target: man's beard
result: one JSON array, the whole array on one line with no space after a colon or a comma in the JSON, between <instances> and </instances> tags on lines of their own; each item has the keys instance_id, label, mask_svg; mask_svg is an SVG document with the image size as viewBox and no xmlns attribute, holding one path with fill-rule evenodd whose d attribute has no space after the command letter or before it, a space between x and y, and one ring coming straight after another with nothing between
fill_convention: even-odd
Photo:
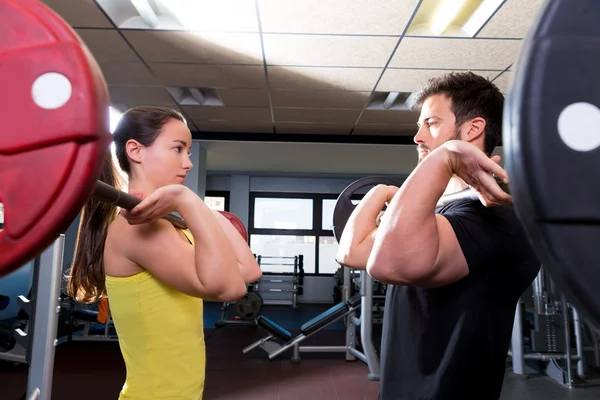
<instances>
[{"instance_id":1,"label":"man's beard","mask_svg":"<svg viewBox=\"0 0 600 400\"><path fill-rule=\"evenodd\" d=\"M423 144L419 144L416 149L418 153L418 163L422 162L429 153L430 153L431 149L425 145ZM453 135L450 139L447 140L461 140L460 133L456 128Z\"/></svg>"}]
</instances>

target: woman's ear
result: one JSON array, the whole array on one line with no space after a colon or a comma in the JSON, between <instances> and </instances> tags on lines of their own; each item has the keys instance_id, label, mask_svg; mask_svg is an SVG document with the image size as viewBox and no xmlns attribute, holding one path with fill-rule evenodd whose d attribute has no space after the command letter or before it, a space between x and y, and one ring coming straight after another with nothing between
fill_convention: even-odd
<instances>
[{"instance_id":1,"label":"woman's ear","mask_svg":"<svg viewBox=\"0 0 600 400\"><path fill-rule=\"evenodd\" d=\"M141 144L135 140L131 139L126 142L126 143L125 147L128 158L132 161L136 163L140 163L142 159L142 151L143 149Z\"/></svg>"}]
</instances>

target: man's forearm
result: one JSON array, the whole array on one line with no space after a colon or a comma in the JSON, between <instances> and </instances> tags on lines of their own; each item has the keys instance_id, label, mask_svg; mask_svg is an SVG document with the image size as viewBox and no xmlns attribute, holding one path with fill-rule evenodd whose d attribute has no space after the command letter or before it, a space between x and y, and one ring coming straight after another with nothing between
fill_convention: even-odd
<instances>
[{"instance_id":1,"label":"man's forearm","mask_svg":"<svg viewBox=\"0 0 600 400\"><path fill-rule=\"evenodd\" d=\"M443 148L438 148L427 156L416 168L393 198L382 218L366 268L375 275L381 274L401 281L408 277L420 276L425 271L435 265L439 245L437 224L435 213L436 204L444 192L453 174L448 159L447 154Z\"/></svg>"},{"instance_id":2,"label":"man's forearm","mask_svg":"<svg viewBox=\"0 0 600 400\"><path fill-rule=\"evenodd\" d=\"M377 229L376 222L377 216L381 210L387 199L388 189L386 186L382 185L374 188L367 193L355 209L348 220L345 227L341 238L340 238L336 260L346 266L358 269L366 269L367 261L373 245Z\"/></svg>"}]
</instances>

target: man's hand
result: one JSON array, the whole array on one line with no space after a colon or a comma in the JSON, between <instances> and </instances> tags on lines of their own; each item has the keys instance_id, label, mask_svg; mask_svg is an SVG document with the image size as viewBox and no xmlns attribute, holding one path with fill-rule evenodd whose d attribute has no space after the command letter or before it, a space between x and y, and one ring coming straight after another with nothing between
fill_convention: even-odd
<instances>
[{"instance_id":1,"label":"man's hand","mask_svg":"<svg viewBox=\"0 0 600 400\"><path fill-rule=\"evenodd\" d=\"M477 193L480 200L487 207L492 206L509 204L513 201L511 195L505 192L496 181L493 175L496 175L503 183L508 184L508 175L504 169L498 164L500 160L500 156L489 157L482 151L472 144L465 141L454 140L446 142L441 148L447 153L450 171L459 177Z\"/></svg>"}]
</instances>

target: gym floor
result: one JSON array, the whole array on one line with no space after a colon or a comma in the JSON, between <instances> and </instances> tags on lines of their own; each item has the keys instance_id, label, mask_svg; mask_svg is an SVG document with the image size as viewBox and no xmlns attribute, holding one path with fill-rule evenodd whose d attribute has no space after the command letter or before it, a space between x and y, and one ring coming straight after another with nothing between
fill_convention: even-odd
<instances>
[{"instance_id":1,"label":"gym floor","mask_svg":"<svg viewBox=\"0 0 600 400\"><path fill-rule=\"evenodd\" d=\"M271 362L262 350L256 349L246 355L242 354L243 348L264 335L264 331L241 325L228 325L219 329L214 329L211 319L218 317L218 306L207 303L206 339L207 349L207 362L205 400L269 400L273 399L290 400L298 399L323 400L337 399L350 400L377 400L379 383L367 380L368 369L361 361L346 362L341 354L302 354L302 362L298 365L290 364L289 354ZM71 342L56 347L52 400L68 400L79 398L108 400L117 398L125 377L124 365L116 342ZM562 399L600 399L600 379L589 381L586 388L566 389L544 376L521 379L507 372L501 400L518 399L545 400ZM2 400L17 400L24 394L27 381L27 367L0 362L0 388ZM334 327L304 341L308 345L338 345L344 341L344 331ZM265 307L264 314L271 318L282 313L281 308L270 310ZM305 314L310 307L302 307L293 312ZM298 331L291 329L293 335Z\"/></svg>"}]
</instances>

